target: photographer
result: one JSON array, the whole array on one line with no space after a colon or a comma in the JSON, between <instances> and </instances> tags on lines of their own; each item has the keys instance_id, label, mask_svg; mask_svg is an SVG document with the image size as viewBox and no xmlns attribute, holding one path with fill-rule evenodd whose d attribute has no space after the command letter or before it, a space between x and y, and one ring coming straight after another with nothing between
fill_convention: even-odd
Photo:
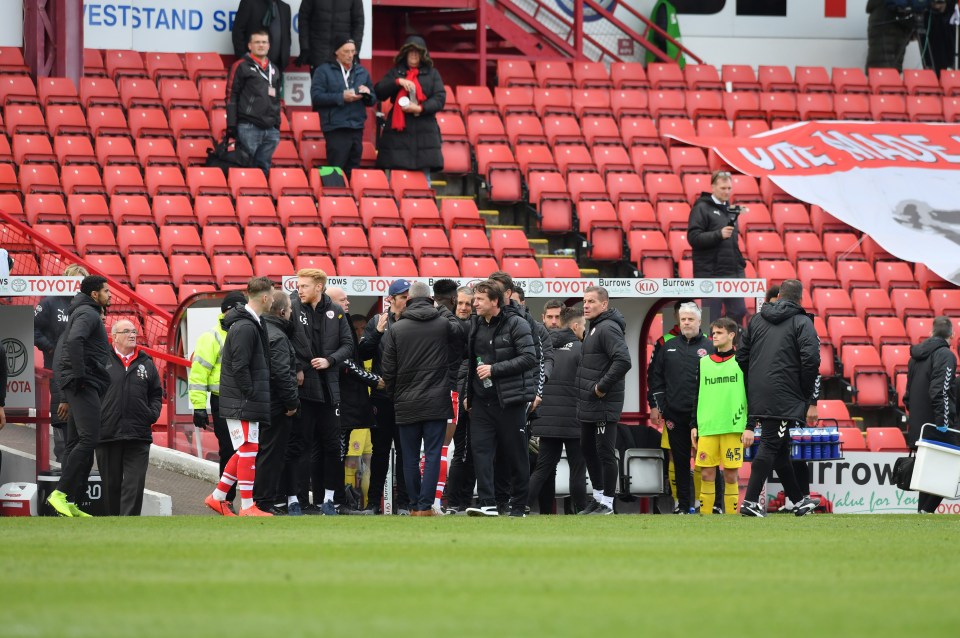
<instances>
[{"instance_id":1,"label":"photographer","mask_svg":"<svg viewBox=\"0 0 960 638\"><path fill-rule=\"evenodd\" d=\"M711 177L712 192L702 194L692 208L688 223L687 238L693 252L694 278L743 278L746 263L739 249L737 221L741 208L729 204L732 191L732 177L728 171L715 171ZM703 300L704 307L708 309L710 322L727 315L740 326L747 311L743 298L710 298Z\"/></svg>"},{"instance_id":2,"label":"photographer","mask_svg":"<svg viewBox=\"0 0 960 638\"><path fill-rule=\"evenodd\" d=\"M918 23L924 25L928 24L928 10L932 9L941 14L945 12L946 2L942 0L868 0L866 10L869 15L867 36L868 42L868 50L866 68L893 68L901 72L906 49L909 43L917 34Z\"/></svg>"}]
</instances>

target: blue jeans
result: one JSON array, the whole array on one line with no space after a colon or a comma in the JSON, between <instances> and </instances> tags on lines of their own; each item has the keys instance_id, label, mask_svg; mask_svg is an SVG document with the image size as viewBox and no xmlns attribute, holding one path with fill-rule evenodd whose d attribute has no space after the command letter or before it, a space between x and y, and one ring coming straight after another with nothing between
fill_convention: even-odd
<instances>
[{"instance_id":1,"label":"blue jeans","mask_svg":"<svg viewBox=\"0 0 960 638\"><path fill-rule=\"evenodd\" d=\"M441 455L446 426L446 420L432 420L400 425L398 429L402 451L403 473L412 509L416 511L424 511L432 509L439 476ZM425 460L422 480L419 469L421 442L424 450Z\"/></svg>"},{"instance_id":2,"label":"blue jeans","mask_svg":"<svg viewBox=\"0 0 960 638\"><path fill-rule=\"evenodd\" d=\"M278 128L263 129L247 122L239 122L237 129L238 138L240 142L252 156L253 165L261 169L268 178L273 155L279 143L280 137Z\"/></svg>"}]
</instances>

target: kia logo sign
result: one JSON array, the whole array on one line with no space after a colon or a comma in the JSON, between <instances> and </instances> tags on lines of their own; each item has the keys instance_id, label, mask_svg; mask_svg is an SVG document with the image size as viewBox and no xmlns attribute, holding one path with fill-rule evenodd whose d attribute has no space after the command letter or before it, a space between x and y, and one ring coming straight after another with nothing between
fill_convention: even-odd
<instances>
[{"instance_id":1,"label":"kia logo sign","mask_svg":"<svg viewBox=\"0 0 960 638\"><path fill-rule=\"evenodd\" d=\"M649 279L641 279L635 283L635 289L639 294L650 295L657 293L659 290L659 285L655 280Z\"/></svg>"}]
</instances>

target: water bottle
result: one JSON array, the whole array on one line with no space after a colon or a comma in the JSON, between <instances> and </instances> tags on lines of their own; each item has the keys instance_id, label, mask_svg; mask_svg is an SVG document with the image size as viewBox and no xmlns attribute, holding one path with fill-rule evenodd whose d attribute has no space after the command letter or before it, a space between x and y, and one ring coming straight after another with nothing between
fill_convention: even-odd
<instances>
[{"instance_id":1,"label":"water bottle","mask_svg":"<svg viewBox=\"0 0 960 638\"><path fill-rule=\"evenodd\" d=\"M813 441L812 460L821 460L823 457L823 447L822 443L823 439L823 431L818 428L814 428L812 437Z\"/></svg>"},{"instance_id":2,"label":"water bottle","mask_svg":"<svg viewBox=\"0 0 960 638\"><path fill-rule=\"evenodd\" d=\"M488 377L488 378L482 380L482 386L485 388L491 388L493 385L492 379ZM478 356L477 361L478 366L483 365L482 358Z\"/></svg>"},{"instance_id":3,"label":"water bottle","mask_svg":"<svg viewBox=\"0 0 960 638\"><path fill-rule=\"evenodd\" d=\"M799 428L793 428L790 430L791 440L791 459L796 460L802 459L801 444L801 432Z\"/></svg>"},{"instance_id":4,"label":"water bottle","mask_svg":"<svg viewBox=\"0 0 960 638\"><path fill-rule=\"evenodd\" d=\"M831 429L830 437L831 445L831 458L835 459L839 459L841 457L840 448L840 440L839 429L835 427Z\"/></svg>"},{"instance_id":5,"label":"water bottle","mask_svg":"<svg viewBox=\"0 0 960 638\"><path fill-rule=\"evenodd\" d=\"M802 450L802 460L812 460L812 430L809 428L804 428L801 430Z\"/></svg>"}]
</instances>

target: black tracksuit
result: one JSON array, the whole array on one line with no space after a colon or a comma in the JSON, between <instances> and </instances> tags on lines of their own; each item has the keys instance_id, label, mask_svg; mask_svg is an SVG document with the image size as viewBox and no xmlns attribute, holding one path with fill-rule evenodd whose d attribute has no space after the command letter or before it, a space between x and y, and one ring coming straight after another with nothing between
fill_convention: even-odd
<instances>
[{"instance_id":1,"label":"black tracksuit","mask_svg":"<svg viewBox=\"0 0 960 638\"><path fill-rule=\"evenodd\" d=\"M460 509L468 507L472 501L474 488L476 480L472 453L470 449L470 414L462 408L462 400L466 397L467 361L461 357L456 386L460 405L456 427L453 438L454 450L450 462L445 491L445 495L447 506ZM470 320L460 320L465 334L469 336L470 326Z\"/></svg>"},{"instance_id":2,"label":"black tracksuit","mask_svg":"<svg viewBox=\"0 0 960 638\"><path fill-rule=\"evenodd\" d=\"M691 450L691 424L695 407L694 402L697 395L700 359L715 352L711 340L699 333L690 340L681 335L664 343L655 356L649 372L650 391L656 405L661 411L668 434L675 471L678 504L681 512L687 512L692 505L692 487L689 469Z\"/></svg>"},{"instance_id":3,"label":"black tracksuit","mask_svg":"<svg viewBox=\"0 0 960 638\"><path fill-rule=\"evenodd\" d=\"M48 297L41 300L35 308L34 327L34 344L43 354L44 368L50 370L54 369L54 355L57 343L66 328L69 315L68 310L71 300L66 297ZM64 431L66 423L57 416L57 409L62 397L55 376L50 378L50 412L51 424L54 428L54 456L58 461L62 458L64 443Z\"/></svg>"},{"instance_id":4,"label":"black tracksuit","mask_svg":"<svg viewBox=\"0 0 960 638\"><path fill-rule=\"evenodd\" d=\"M539 418L533 422L533 435L539 437L539 450L536 467L531 476L528 500L532 501L539 496L540 514L546 514L552 511L554 489L553 482L562 450L565 446L570 470L570 490L576 511L580 511L586 507L585 473L586 469L580 445L581 427L576 415L578 399L577 374L582 355L582 344L570 328L550 332L554 361L553 374L543 388L543 400L539 409Z\"/></svg>"},{"instance_id":5,"label":"black tracksuit","mask_svg":"<svg viewBox=\"0 0 960 638\"><path fill-rule=\"evenodd\" d=\"M310 466L309 474L313 484L315 504L321 505L325 490L335 490L335 498L341 503L344 486L343 463L344 454L339 415L340 392L339 379L339 366L350 357L353 350L352 330L348 318L339 305L323 294L315 307L301 303L295 292L292 297L292 320L297 326L295 336L292 340L297 357L297 370L304 372L304 381L300 388L301 409L299 423L294 425L288 446L287 462L303 461L302 454L309 452ZM310 363L313 358L327 358L331 365L325 370L316 370ZM306 502L306 486L301 472L298 491L301 502Z\"/></svg>"},{"instance_id":6,"label":"black tracksuit","mask_svg":"<svg viewBox=\"0 0 960 638\"><path fill-rule=\"evenodd\" d=\"M149 463L149 451L152 440L152 426L160 416L162 404L162 390L159 374L153 361L146 353L137 350L127 366L115 352L108 367L111 383L103 398L100 442L95 452L103 490L106 514L116 516L139 516L141 512L146 473Z\"/></svg>"},{"instance_id":7,"label":"black tracksuit","mask_svg":"<svg viewBox=\"0 0 960 638\"><path fill-rule=\"evenodd\" d=\"M236 58L241 58L247 53L250 35L254 30L266 29L270 35L270 47L267 57L283 74L289 62L291 45L291 9L288 3L281 0L241 0L234 18L232 32L232 41Z\"/></svg>"},{"instance_id":8,"label":"black tracksuit","mask_svg":"<svg viewBox=\"0 0 960 638\"><path fill-rule=\"evenodd\" d=\"M261 316L267 334L270 362L270 424L260 429L260 439L256 462L256 471L253 493L254 499L260 509L265 510L288 495L281 488L287 444L289 439L292 417L287 416L286 412L300 408L296 375L296 355L290 340L295 328L292 322L272 314Z\"/></svg>"},{"instance_id":9,"label":"black tracksuit","mask_svg":"<svg viewBox=\"0 0 960 638\"><path fill-rule=\"evenodd\" d=\"M819 341L812 319L797 302L782 299L775 303L764 305L760 313L754 316L742 338L736 359L744 373L748 396L749 427L754 428L759 421L762 428L758 453L752 464L752 470L745 497L747 501L756 502L762 487L774 468L782 480L786 494L795 504L807 496L797 481L791 465L789 428L805 422L807 408L819 377L820 356Z\"/></svg>"},{"instance_id":10,"label":"black tracksuit","mask_svg":"<svg viewBox=\"0 0 960 638\"><path fill-rule=\"evenodd\" d=\"M77 502L85 490L99 440L101 421L101 400L111 382L107 369L112 353L103 322L101 306L87 294L78 293L71 302L69 309L70 318L65 332L62 336L55 354L55 374L65 399L70 406L67 428L67 440L61 476L57 489L67 495L68 502Z\"/></svg>"},{"instance_id":11,"label":"black tracksuit","mask_svg":"<svg viewBox=\"0 0 960 638\"><path fill-rule=\"evenodd\" d=\"M903 400L908 412L909 429L907 435L908 445L915 449L924 423L931 423L938 427L957 428L957 382L956 378L957 360L947 341L940 337L931 337L911 348L911 358L908 365L907 389ZM920 492L918 511L934 512L943 500L941 496ZM924 438L958 445L957 436L950 432L942 433L928 426L923 432Z\"/></svg>"},{"instance_id":12,"label":"black tracksuit","mask_svg":"<svg viewBox=\"0 0 960 638\"><path fill-rule=\"evenodd\" d=\"M577 416L581 424L581 447L594 490L603 490L604 497L615 496L619 470L615 452L617 424L621 416L625 393L625 376L632 366L629 350L624 337L625 321L618 309L608 309L587 324L584 335L582 357L577 376L578 396ZM602 398L597 396L596 389L605 394Z\"/></svg>"},{"instance_id":13,"label":"black tracksuit","mask_svg":"<svg viewBox=\"0 0 960 638\"><path fill-rule=\"evenodd\" d=\"M519 308L508 304L490 322L478 316L474 318L468 343L467 371L468 377L466 385L468 405L471 411L471 448L473 452L480 504L487 507L496 505L494 478L494 464L496 455L504 455L508 461L511 479L510 504L513 509L525 509L529 484L529 461L527 456L526 417L527 407L536 395L536 387L531 384L527 372L537 365L536 352L530 328ZM492 366L491 386L487 388L477 374L478 361Z\"/></svg>"},{"instance_id":14,"label":"black tracksuit","mask_svg":"<svg viewBox=\"0 0 960 638\"><path fill-rule=\"evenodd\" d=\"M744 278L746 262L739 250L738 239L737 215L730 212L728 204L717 204L711 193L702 193L692 208L688 221L687 238L692 250L694 276L700 278ZM708 298L704 300L704 307L709 310L710 320L715 320L721 316L721 307L726 304L726 315L733 319L740 325L746 313L746 308L743 298ZM721 232L725 226L733 226L734 231L730 238L723 239Z\"/></svg>"}]
</instances>

